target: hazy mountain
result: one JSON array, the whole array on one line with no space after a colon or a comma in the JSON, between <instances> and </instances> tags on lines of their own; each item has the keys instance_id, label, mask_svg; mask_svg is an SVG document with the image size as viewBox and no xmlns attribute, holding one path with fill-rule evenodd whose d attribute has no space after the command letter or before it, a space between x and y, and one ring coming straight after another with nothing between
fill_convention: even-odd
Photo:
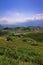
<instances>
[{"instance_id":1,"label":"hazy mountain","mask_svg":"<svg viewBox=\"0 0 43 65\"><path fill-rule=\"evenodd\" d=\"M43 26L43 21L41 20L42 21L38 20L40 21L28 21L24 23L23 24L23 25L30 26Z\"/></svg>"},{"instance_id":2,"label":"hazy mountain","mask_svg":"<svg viewBox=\"0 0 43 65\"><path fill-rule=\"evenodd\" d=\"M3 29L3 27L4 26L0 25L0 29Z\"/></svg>"},{"instance_id":3,"label":"hazy mountain","mask_svg":"<svg viewBox=\"0 0 43 65\"><path fill-rule=\"evenodd\" d=\"M27 21L22 23L10 24L12 25L8 24L10 25L5 24L1 24L0 27L0 29L7 27L13 27L24 26L39 26L43 27L43 20L35 20L37 21L33 20L35 21Z\"/></svg>"},{"instance_id":4,"label":"hazy mountain","mask_svg":"<svg viewBox=\"0 0 43 65\"><path fill-rule=\"evenodd\" d=\"M20 23L14 25L16 26L39 26L43 27L43 20L38 20L36 21L27 21L23 23Z\"/></svg>"}]
</instances>

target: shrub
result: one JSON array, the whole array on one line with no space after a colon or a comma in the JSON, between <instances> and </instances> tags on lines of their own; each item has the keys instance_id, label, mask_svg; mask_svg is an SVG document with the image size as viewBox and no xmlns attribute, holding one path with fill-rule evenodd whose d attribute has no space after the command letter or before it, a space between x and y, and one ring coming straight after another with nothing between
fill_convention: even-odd
<instances>
[{"instance_id":1,"label":"shrub","mask_svg":"<svg viewBox=\"0 0 43 65\"><path fill-rule=\"evenodd\" d=\"M7 41L12 41L13 39L11 37L7 37Z\"/></svg>"},{"instance_id":2,"label":"shrub","mask_svg":"<svg viewBox=\"0 0 43 65\"><path fill-rule=\"evenodd\" d=\"M27 42L27 40L25 39L23 39L23 42Z\"/></svg>"}]
</instances>

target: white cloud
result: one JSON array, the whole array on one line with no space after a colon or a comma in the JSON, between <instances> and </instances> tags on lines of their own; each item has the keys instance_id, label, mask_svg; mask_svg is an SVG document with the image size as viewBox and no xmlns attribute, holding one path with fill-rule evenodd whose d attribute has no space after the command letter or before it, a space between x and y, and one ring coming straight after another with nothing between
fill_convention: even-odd
<instances>
[{"instance_id":1,"label":"white cloud","mask_svg":"<svg viewBox=\"0 0 43 65\"><path fill-rule=\"evenodd\" d=\"M43 20L43 14L36 14L31 17L24 15L21 13L16 12L15 14L14 12L8 15L10 16L7 16L7 15L1 18L0 19L0 24L4 24L2 23L7 24L19 23L18 22L20 23L25 22L28 20ZM14 14L13 15L13 13L14 13Z\"/></svg>"},{"instance_id":2,"label":"white cloud","mask_svg":"<svg viewBox=\"0 0 43 65\"><path fill-rule=\"evenodd\" d=\"M43 14L36 14L34 17L35 20L43 20Z\"/></svg>"}]
</instances>

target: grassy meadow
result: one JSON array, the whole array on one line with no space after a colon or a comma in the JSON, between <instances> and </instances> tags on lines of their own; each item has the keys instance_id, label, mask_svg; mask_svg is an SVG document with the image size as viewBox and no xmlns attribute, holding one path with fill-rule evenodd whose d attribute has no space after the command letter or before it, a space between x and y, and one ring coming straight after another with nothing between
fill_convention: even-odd
<instances>
[{"instance_id":1,"label":"grassy meadow","mask_svg":"<svg viewBox=\"0 0 43 65\"><path fill-rule=\"evenodd\" d=\"M0 65L43 65L43 28L37 27L18 27L14 28L6 28L2 30L0 30Z\"/></svg>"}]
</instances>

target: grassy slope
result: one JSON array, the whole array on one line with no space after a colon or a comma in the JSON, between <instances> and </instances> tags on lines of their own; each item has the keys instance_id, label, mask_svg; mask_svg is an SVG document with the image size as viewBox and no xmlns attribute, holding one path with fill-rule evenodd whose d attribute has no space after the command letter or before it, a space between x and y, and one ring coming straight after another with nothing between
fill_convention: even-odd
<instances>
[{"instance_id":1,"label":"grassy slope","mask_svg":"<svg viewBox=\"0 0 43 65\"><path fill-rule=\"evenodd\" d=\"M26 36L22 37L14 36L10 36L13 40L14 41L9 40L11 41L6 41L6 36L8 35L1 36L0 39L0 65L43 65L43 35L42 31L40 32L31 32L25 31L21 33L26 33ZM37 45L32 45L34 44L39 44ZM28 36L27 34L28 32ZM41 38L41 42L40 40ZM9 30L9 32L10 32L10 31ZM13 32L14 32L14 31L13 30ZM39 33L40 33L40 34L39 35ZM25 40L27 41L24 41Z\"/></svg>"}]
</instances>

